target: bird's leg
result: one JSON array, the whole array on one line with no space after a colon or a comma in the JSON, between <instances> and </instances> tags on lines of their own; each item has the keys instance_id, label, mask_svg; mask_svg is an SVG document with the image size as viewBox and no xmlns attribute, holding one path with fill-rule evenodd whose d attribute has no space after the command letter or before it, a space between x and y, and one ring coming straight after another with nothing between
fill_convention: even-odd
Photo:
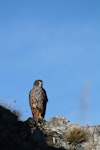
<instances>
[{"instance_id":1,"label":"bird's leg","mask_svg":"<svg viewBox=\"0 0 100 150\"><path fill-rule=\"evenodd\" d=\"M43 119L43 116L42 118L41 113L39 113L38 118Z\"/></svg>"}]
</instances>

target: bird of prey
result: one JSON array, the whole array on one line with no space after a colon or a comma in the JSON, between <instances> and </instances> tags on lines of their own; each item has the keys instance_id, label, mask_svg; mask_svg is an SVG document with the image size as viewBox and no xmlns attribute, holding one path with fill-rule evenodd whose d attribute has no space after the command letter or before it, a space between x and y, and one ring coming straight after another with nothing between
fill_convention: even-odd
<instances>
[{"instance_id":1,"label":"bird of prey","mask_svg":"<svg viewBox=\"0 0 100 150\"><path fill-rule=\"evenodd\" d=\"M38 118L43 119L44 118L46 109L46 105L48 100L46 92L44 88L43 87L43 81L41 80L36 80L34 83L33 87L30 92L29 95L29 101L31 109L33 116L35 119L40 119Z\"/></svg>"}]
</instances>

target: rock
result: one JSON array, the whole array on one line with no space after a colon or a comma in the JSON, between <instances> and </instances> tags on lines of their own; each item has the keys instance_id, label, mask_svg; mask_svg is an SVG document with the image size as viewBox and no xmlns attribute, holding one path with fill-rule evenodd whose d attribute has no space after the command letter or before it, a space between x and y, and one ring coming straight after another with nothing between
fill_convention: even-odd
<instances>
[{"instance_id":1,"label":"rock","mask_svg":"<svg viewBox=\"0 0 100 150\"><path fill-rule=\"evenodd\" d=\"M71 125L70 121L65 118L61 116L58 116L51 118L51 120L46 123L44 127L44 128L48 128L60 134L63 132L61 131L63 131L70 127Z\"/></svg>"},{"instance_id":2,"label":"rock","mask_svg":"<svg viewBox=\"0 0 100 150\"><path fill-rule=\"evenodd\" d=\"M0 150L100 150L100 125L96 126L89 126L87 127L81 126L77 124L73 124L68 120L65 118L61 116L57 116L50 119L50 121L41 120L37 120L33 118L29 118L25 121L24 122L20 120L18 116L16 115L16 111L14 112L2 106L0 106Z\"/></svg>"}]
</instances>

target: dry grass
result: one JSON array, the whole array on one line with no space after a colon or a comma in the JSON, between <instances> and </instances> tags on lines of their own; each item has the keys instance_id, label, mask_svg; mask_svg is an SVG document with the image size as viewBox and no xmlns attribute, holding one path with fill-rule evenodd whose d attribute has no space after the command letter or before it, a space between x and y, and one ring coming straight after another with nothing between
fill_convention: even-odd
<instances>
[{"instance_id":1,"label":"dry grass","mask_svg":"<svg viewBox=\"0 0 100 150\"><path fill-rule=\"evenodd\" d=\"M0 106L4 108L4 110L7 110L6 113L7 111L12 113L13 114L17 117L18 117L18 120L21 120L21 115L20 111L16 110L13 109L11 105L12 104L6 104L1 101L0 102Z\"/></svg>"},{"instance_id":2,"label":"dry grass","mask_svg":"<svg viewBox=\"0 0 100 150\"><path fill-rule=\"evenodd\" d=\"M87 141L89 137L89 133L87 129L84 127L77 125L73 125L69 128L71 129L68 129L64 135L65 135L66 140L70 143L74 145L84 142L86 142Z\"/></svg>"}]
</instances>

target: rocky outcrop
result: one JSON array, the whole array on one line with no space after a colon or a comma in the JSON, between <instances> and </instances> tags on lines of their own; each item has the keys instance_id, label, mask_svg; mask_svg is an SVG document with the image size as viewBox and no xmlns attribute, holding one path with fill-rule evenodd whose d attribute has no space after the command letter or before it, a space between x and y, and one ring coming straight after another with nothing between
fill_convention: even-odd
<instances>
[{"instance_id":1,"label":"rocky outcrop","mask_svg":"<svg viewBox=\"0 0 100 150\"><path fill-rule=\"evenodd\" d=\"M100 150L100 126L90 126L84 127L77 124L73 124L65 118L61 116L52 117L50 121L41 120L37 120L33 118L28 118L28 120L24 121L20 121L18 116L17 116L15 112L12 112L6 108L0 106L0 150Z\"/></svg>"}]
</instances>

